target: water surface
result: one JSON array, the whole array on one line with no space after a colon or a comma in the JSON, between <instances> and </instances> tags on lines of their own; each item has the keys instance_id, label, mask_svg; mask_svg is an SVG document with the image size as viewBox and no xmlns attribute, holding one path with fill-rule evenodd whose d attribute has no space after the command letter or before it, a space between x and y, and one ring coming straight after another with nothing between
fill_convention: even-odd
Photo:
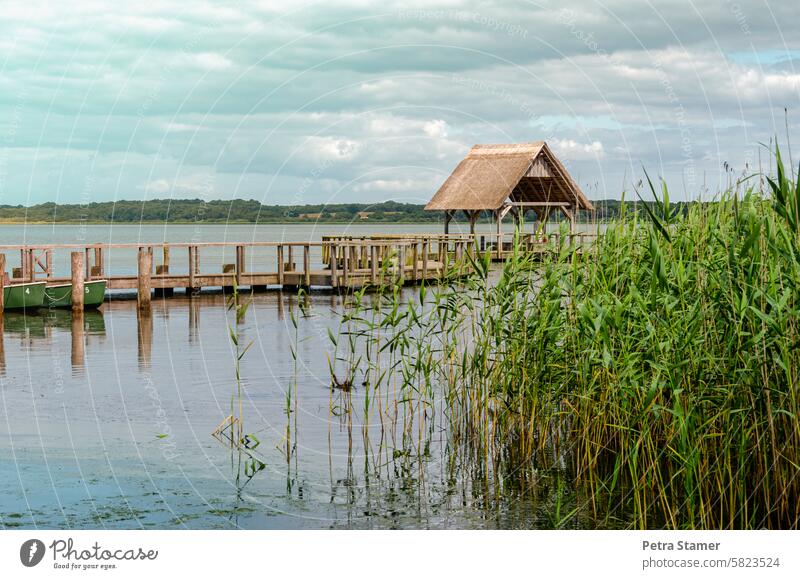
<instances>
[{"instance_id":1,"label":"water surface","mask_svg":"<svg viewBox=\"0 0 800 579\"><path fill-rule=\"evenodd\" d=\"M329 359L336 356L328 332L338 336L342 302L340 296L318 290L303 298L290 293L274 291L251 295L252 304L237 327L221 293L154 300L151 315L138 314L135 299L113 299L98 311L74 317L69 311L44 310L26 315L7 311L2 317L0 361L0 525L6 528L525 528L550 526L554 486L544 473L534 489L509 479L499 490L482 465L470 462L449 445L445 423L432 421L423 448L410 445L377 421L363 427L363 389L357 383L350 397L330 387ZM236 406L235 351L229 336L229 323L236 327L241 344L254 343L241 362L245 429L259 443L243 457L258 469L242 468L242 456L211 434ZM239 242L249 230L254 238L274 239L276 231L296 240L319 232L304 226L280 226L269 232L250 226L236 226ZM27 243L66 242L73 229L25 227ZM94 226L100 241L135 241L139 234L130 227ZM203 241L230 239L232 227L202 227ZM184 242L185 234L170 229L163 237ZM2 242L10 243L15 233L4 228ZM294 397L287 414L286 392L293 387ZM406 299L415 299L416 289L406 289Z\"/></svg>"}]
</instances>

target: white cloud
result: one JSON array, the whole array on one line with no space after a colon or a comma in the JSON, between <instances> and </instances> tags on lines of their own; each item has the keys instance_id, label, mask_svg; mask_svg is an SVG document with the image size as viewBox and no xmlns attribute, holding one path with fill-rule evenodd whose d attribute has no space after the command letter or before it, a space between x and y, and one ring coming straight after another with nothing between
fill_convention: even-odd
<instances>
[{"instance_id":1,"label":"white cloud","mask_svg":"<svg viewBox=\"0 0 800 579\"><path fill-rule=\"evenodd\" d=\"M600 141L593 141L589 143L580 143L570 139L557 139L549 143L553 148L557 155L561 156L566 160L573 160L602 159L605 155L603 145Z\"/></svg>"}]
</instances>

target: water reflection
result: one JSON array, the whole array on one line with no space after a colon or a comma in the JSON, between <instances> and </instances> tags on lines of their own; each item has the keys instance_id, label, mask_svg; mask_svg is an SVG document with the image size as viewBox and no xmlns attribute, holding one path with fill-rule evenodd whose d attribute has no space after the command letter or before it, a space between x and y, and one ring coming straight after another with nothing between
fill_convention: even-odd
<instances>
[{"instance_id":1,"label":"water reflection","mask_svg":"<svg viewBox=\"0 0 800 579\"><path fill-rule=\"evenodd\" d=\"M71 314L71 363L74 372L83 370L85 361L85 334L84 330L85 312L81 311L73 311Z\"/></svg>"},{"instance_id":2,"label":"water reflection","mask_svg":"<svg viewBox=\"0 0 800 579\"><path fill-rule=\"evenodd\" d=\"M152 308L147 310L137 309L137 349L139 368L142 371L150 370L151 366L152 354L153 328L153 317Z\"/></svg>"},{"instance_id":3,"label":"water reflection","mask_svg":"<svg viewBox=\"0 0 800 579\"><path fill-rule=\"evenodd\" d=\"M343 346L336 350L329 336L346 339L339 322L343 299L327 293L296 294L278 291L254 294L246 317L236 326L242 347L254 343L241 360L243 435L234 442L212 438L212 433L228 416L237 415L235 352L227 330L232 314L222 293L154 300L151 314L139 313L135 300L111 300L102 309L73 316L69 310L46 310L27 314L7 312L0 318L0 366L5 414L0 424L0 526L97 528L156 528L497 527L549 526L546 516L557 499L570 513L580 501L576 490L559 487L553 474L532 464L517 464L517 469L498 473L484 448L461 444L448 429L444 411L395 380L378 389L356 380L348 390L331 389L329 363L343 356ZM63 371L71 361L74 372Z\"/></svg>"}]
</instances>

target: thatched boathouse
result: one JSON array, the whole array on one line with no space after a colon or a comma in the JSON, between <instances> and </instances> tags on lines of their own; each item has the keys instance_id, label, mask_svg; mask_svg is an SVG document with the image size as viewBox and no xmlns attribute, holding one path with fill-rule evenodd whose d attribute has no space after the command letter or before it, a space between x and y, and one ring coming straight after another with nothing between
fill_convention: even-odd
<instances>
[{"instance_id":1,"label":"thatched boathouse","mask_svg":"<svg viewBox=\"0 0 800 579\"><path fill-rule=\"evenodd\" d=\"M475 224L482 212L490 212L497 225L497 235L502 237L502 221L510 213L518 224L526 211L533 210L539 220L546 222L554 209L563 212L570 224L571 232L579 210L594 211L594 207L544 141L528 143L510 144L475 145L447 179L424 209L445 211L444 233L448 235L450 222L460 210L469 220L471 233L475 233Z\"/></svg>"}]
</instances>

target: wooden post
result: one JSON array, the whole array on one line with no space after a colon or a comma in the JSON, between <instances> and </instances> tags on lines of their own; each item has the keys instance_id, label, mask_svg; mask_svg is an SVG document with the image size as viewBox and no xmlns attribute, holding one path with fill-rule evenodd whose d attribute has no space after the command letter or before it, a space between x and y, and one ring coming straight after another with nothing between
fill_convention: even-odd
<instances>
[{"instance_id":1,"label":"wooden post","mask_svg":"<svg viewBox=\"0 0 800 579\"><path fill-rule=\"evenodd\" d=\"M348 257L349 249L347 246L343 246L342 254L343 254L342 260L343 276L343 284L347 289L349 279L348 272L349 267L349 263Z\"/></svg>"},{"instance_id":2,"label":"wooden post","mask_svg":"<svg viewBox=\"0 0 800 579\"><path fill-rule=\"evenodd\" d=\"M310 256L310 246L307 244L303 246L303 256L304 278L304 284L306 288L310 288L311 284Z\"/></svg>"},{"instance_id":3,"label":"wooden post","mask_svg":"<svg viewBox=\"0 0 800 579\"><path fill-rule=\"evenodd\" d=\"M428 242L426 238L422 243L422 279L425 280L427 279L428 269Z\"/></svg>"},{"instance_id":4,"label":"wooden post","mask_svg":"<svg viewBox=\"0 0 800 579\"><path fill-rule=\"evenodd\" d=\"M84 287L85 264L84 262L85 256L84 252L77 251L71 253L71 281L72 285L71 298L72 311L83 312L85 292Z\"/></svg>"},{"instance_id":5,"label":"wooden post","mask_svg":"<svg viewBox=\"0 0 800 579\"><path fill-rule=\"evenodd\" d=\"M151 302L151 286L152 264L152 254L147 247L140 247L138 255L138 306L140 310L149 310Z\"/></svg>"},{"instance_id":6,"label":"wooden post","mask_svg":"<svg viewBox=\"0 0 800 579\"><path fill-rule=\"evenodd\" d=\"M46 274L46 278L49 279L52 277L53 271L53 260L52 249L47 249L45 252Z\"/></svg>"},{"instance_id":7,"label":"wooden post","mask_svg":"<svg viewBox=\"0 0 800 579\"><path fill-rule=\"evenodd\" d=\"M104 278L104 267L103 248L99 246L94 248L94 262L96 269L97 267L96 274L99 278Z\"/></svg>"},{"instance_id":8,"label":"wooden post","mask_svg":"<svg viewBox=\"0 0 800 579\"><path fill-rule=\"evenodd\" d=\"M283 245L277 245L277 253L278 283L282 288L284 284L284 249Z\"/></svg>"},{"instance_id":9,"label":"wooden post","mask_svg":"<svg viewBox=\"0 0 800 579\"><path fill-rule=\"evenodd\" d=\"M377 285L378 259L378 247L374 244L370 246L370 280L373 285Z\"/></svg>"},{"instance_id":10,"label":"wooden post","mask_svg":"<svg viewBox=\"0 0 800 579\"><path fill-rule=\"evenodd\" d=\"M444 229L444 234L447 235L449 234L449 228L450 222L452 218L452 213L450 210L446 210L445 212Z\"/></svg>"},{"instance_id":11,"label":"wooden post","mask_svg":"<svg viewBox=\"0 0 800 579\"><path fill-rule=\"evenodd\" d=\"M0 313L4 312L4 294L5 282L6 258L5 254L0 254Z\"/></svg>"},{"instance_id":12,"label":"wooden post","mask_svg":"<svg viewBox=\"0 0 800 579\"><path fill-rule=\"evenodd\" d=\"M288 257L289 271L294 271L295 269L294 265L293 250L293 246L289 244L288 249Z\"/></svg>"},{"instance_id":13,"label":"wooden post","mask_svg":"<svg viewBox=\"0 0 800 579\"><path fill-rule=\"evenodd\" d=\"M405 280L404 276L405 272L405 249L402 243L397 247L398 251L398 270L397 274L398 278L398 284L403 285Z\"/></svg>"},{"instance_id":14,"label":"wooden post","mask_svg":"<svg viewBox=\"0 0 800 579\"><path fill-rule=\"evenodd\" d=\"M29 281L31 282L35 281L34 258L34 249L30 248L27 252L28 268Z\"/></svg>"},{"instance_id":15,"label":"wooden post","mask_svg":"<svg viewBox=\"0 0 800 579\"><path fill-rule=\"evenodd\" d=\"M197 246L189 246L188 249L189 284L189 286L185 292L190 296L196 292L196 283L195 278L198 268L198 261Z\"/></svg>"},{"instance_id":16,"label":"wooden post","mask_svg":"<svg viewBox=\"0 0 800 579\"><path fill-rule=\"evenodd\" d=\"M331 244L328 250L328 258L330 259L331 269L331 287L339 287L339 278L338 265L336 255L336 250L337 246L332 243Z\"/></svg>"},{"instance_id":17,"label":"wooden post","mask_svg":"<svg viewBox=\"0 0 800 579\"><path fill-rule=\"evenodd\" d=\"M235 276L237 287L241 286L242 282L242 275L245 269L245 250L244 246L237 245L235 251Z\"/></svg>"},{"instance_id":18,"label":"wooden post","mask_svg":"<svg viewBox=\"0 0 800 579\"><path fill-rule=\"evenodd\" d=\"M330 247L329 254L330 261L331 279L331 283L333 288L338 288L338 260L337 256L338 248L338 243L336 246L332 243Z\"/></svg>"},{"instance_id":19,"label":"wooden post","mask_svg":"<svg viewBox=\"0 0 800 579\"><path fill-rule=\"evenodd\" d=\"M418 243L419 242L415 241L412 247L412 278L414 282L417 282L419 277L418 272Z\"/></svg>"},{"instance_id":20,"label":"wooden post","mask_svg":"<svg viewBox=\"0 0 800 579\"><path fill-rule=\"evenodd\" d=\"M92 278L91 273L91 248L87 247L85 250L85 280L89 282Z\"/></svg>"}]
</instances>

